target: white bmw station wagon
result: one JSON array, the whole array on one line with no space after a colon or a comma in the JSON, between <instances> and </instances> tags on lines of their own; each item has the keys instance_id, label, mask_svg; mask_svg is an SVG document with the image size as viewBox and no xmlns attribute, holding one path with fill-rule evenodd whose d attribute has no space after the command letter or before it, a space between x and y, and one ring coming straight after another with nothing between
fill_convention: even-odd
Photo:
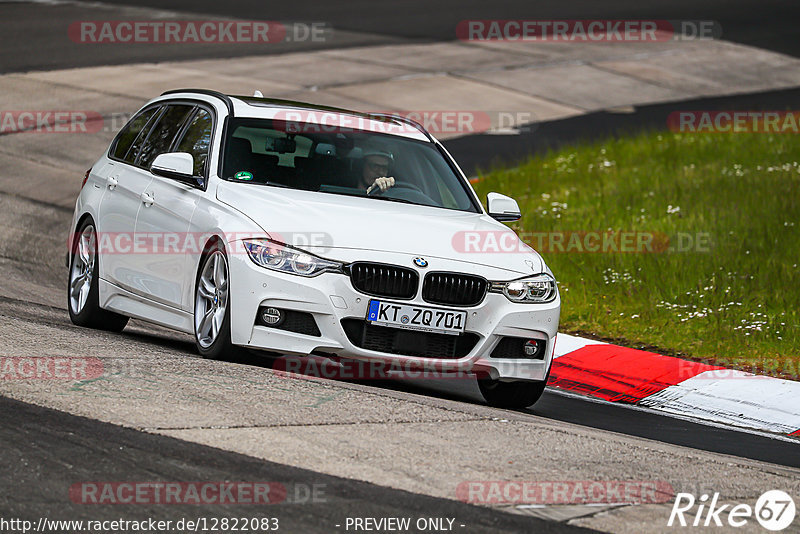
<instances>
[{"instance_id":1,"label":"white bmw station wagon","mask_svg":"<svg viewBox=\"0 0 800 534\"><path fill-rule=\"evenodd\" d=\"M147 103L116 136L106 153L88 171L76 203L70 232L68 302L70 318L78 325L121 332L131 316L193 335L200 355L221 359L242 348L264 351L265 355L316 356L342 361L401 364L405 368L465 372L476 377L488 404L505 407L526 407L536 402L543 392L551 365L560 312L560 297L554 277L539 255L502 222L520 219L518 204L509 197L490 192L485 209L462 171L440 143L417 123L400 116L362 113L289 101L225 95L214 91L189 89L167 92Z\"/></svg>"}]
</instances>

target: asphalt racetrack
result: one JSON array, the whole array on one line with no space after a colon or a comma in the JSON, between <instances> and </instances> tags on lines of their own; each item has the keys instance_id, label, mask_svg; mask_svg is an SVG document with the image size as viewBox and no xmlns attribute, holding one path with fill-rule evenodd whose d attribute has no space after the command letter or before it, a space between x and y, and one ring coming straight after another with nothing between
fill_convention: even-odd
<instances>
[{"instance_id":1,"label":"asphalt racetrack","mask_svg":"<svg viewBox=\"0 0 800 534\"><path fill-rule=\"evenodd\" d=\"M549 508L459 502L458 485L473 480L652 480L668 482L676 492L712 489L734 500L753 502L763 491L779 488L796 493L800 460L797 440L710 425L549 391L532 410L510 411L485 407L471 383L351 382L288 379L272 371L270 360L253 355L232 363L201 360L190 337L133 320L120 336L72 326L67 313L64 242L81 176L62 181L63 168L87 169L111 136L87 144L56 136L31 136L12 142L0 134L0 335L7 356L97 357L109 372L101 379L83 383L12 381L0 384L0 489L0 517L67 519L219 517L279 517L283 532L343 532L347 517L446 517L455 519L455 532L577 532L581 528L635 532L664 530L671 504L662 502L637 507ZM610 2L570 1L538 6L521 0L494 2L281 2L141 1L136 8L115 2L0 3L0 73L302 51L316 48L451 40L454 25L466 18L607 18L712 19L723 25L725 39L790 55L800 55L796 26L800 5L789 2ZM283 43L267 50L252 47L160 46L93 48L63 41L65 20L109 20L151 14L151 8L171 15L324 22L337 36L327 43ZM325 487L325 498L284 502L256 511L246 506L85 505L70 498L70 487L88 481L141 481L242 480L278 482L289 488ZM670 103L639 107L632 113L599 112L538 125L515 136L473 135L445 143L469 173L574 141L649 127L672 108ZM683 102L681 107L783 109L800 103L800 91L793 89Z\"/></svg>"}]
</instances>

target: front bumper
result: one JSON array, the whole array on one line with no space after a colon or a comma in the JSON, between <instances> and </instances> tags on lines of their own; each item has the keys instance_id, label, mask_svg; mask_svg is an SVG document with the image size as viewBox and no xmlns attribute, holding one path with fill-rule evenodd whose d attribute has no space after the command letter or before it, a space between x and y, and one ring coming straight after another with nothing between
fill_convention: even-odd
<instances>
[{"instance_id":1,"label":"front bumper","mask_svg":"<svg viewBox=\"0 0 800 534\"><path fill-rule=\"evenodd\" d=\"M342 326L343 319L365 320L370 296L355 291L348 276L337 273L326 273L309 278L271 271L256 265L243 253L230 256L231 334L233 344L284 354L306 356L313 352L359 360L397 364L406 369L414 368L427 369L433 364L441 371L478 372L494 379L508 379L542 381L546 378L552 359L560 312L560 296L548 304L526 304L512 303L501 294L489 293L479 305L471 307L441 306L425 302L418 293L414 299L397 301L422 306L468 311L465 331L476 334L479 339L467 355L457 359L427 358L367 350L351 343ZM257 315L260 308L267 306L312 314L321 336L305 335L257 324ZM541 340L546 344L543 359L494 359L490 355L504 335ZM506 279L519 278L512 273Z\"/></svg>"}]
</instances>

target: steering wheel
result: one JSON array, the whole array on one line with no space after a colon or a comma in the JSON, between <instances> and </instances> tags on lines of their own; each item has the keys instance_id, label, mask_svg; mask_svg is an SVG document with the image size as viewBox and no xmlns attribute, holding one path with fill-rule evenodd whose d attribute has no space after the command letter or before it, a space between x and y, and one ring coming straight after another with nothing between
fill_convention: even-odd
<instances>
[{"instance_id":1,"label":"steering wheel","mask_svg":"<svg viewBox=\"0 0 800 534\"><path fill-rule=\"evenodd\" d=\"M380 194L390 191L393 189L408 189L419 193L423 195L427 196L419 187L413 184L406 182L398 182L396 181L394 186L386 190L387 191L382 191L379 187L375 187L368 195L369 196Z\"/></svg>"}]
</instances>

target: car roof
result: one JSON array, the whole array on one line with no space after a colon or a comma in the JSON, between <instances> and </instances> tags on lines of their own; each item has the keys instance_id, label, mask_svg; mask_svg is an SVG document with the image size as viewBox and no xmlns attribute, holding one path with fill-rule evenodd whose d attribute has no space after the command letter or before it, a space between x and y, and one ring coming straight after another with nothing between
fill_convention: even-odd
<instances>
[{"instance_id":1,"label":"car roof","mask_svg":"<svg viewBox=\"0 0 800 534\"><path fill-rule=\"evenodd\" d=\"M418 123L401 115L382 113L369 113L291 100L251 96L229 95L210 90L198 89L182 89L163 92L161 97L175 98L200 95L215 98L223 101L228 110L229 115L238 118L256 118L275 119L298 123L320 125L329 131L335 131L335 128L362 130L399 136L424 141L434 141L433 137Z\"/></svg>"}]
</instances>

